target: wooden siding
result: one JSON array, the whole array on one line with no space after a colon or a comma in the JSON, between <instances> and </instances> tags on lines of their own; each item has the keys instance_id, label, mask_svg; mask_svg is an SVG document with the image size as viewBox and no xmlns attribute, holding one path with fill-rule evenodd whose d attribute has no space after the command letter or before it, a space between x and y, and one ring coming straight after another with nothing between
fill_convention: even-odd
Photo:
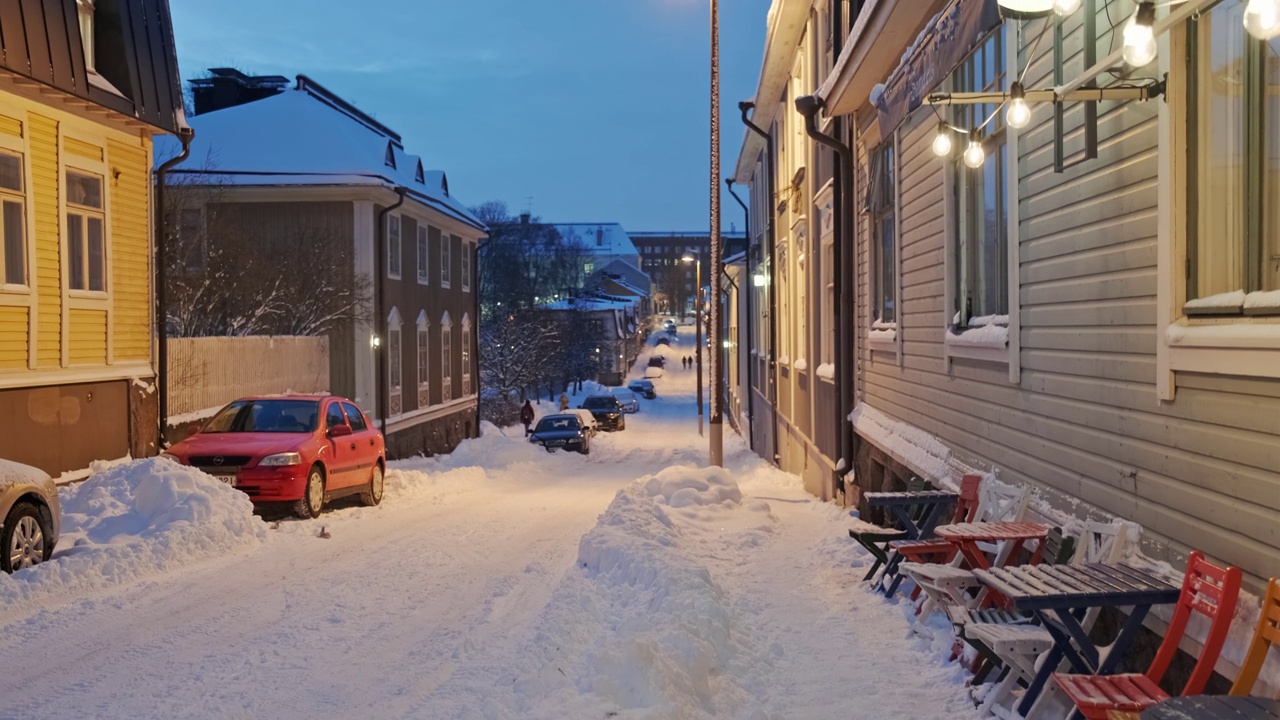
<instances>
[{"instance_id":1,"label":"wooden siding","mask_svg":"<svg viewBox=\"0 0 1280 720\"><path fill-rule=\"evenodd\" d=\"M71 365L105 365L107 358L107 312L103 310L72 308L69 314L69 359Z\"/></svg>"},{"instance_id":2,"label":"wooden siding","mask_svg":"<svg viewBox=\"0 0 1280 720\"><path fill-rule=\"evenodd\" d=\"M28 363L29 337L29 309L25 307L0 306L0 370L26 369Z\"/></svg>"},{"instance_id":3,"label":"wooden siding","mask_svg":"<svg viewBox=\"0 0 1280 720\"><path fill-rule=\"evenodd\" d=\"M152 274L149 223L149 166L147 148L110 140L107 146L108 163L120 174L111 183L111 248L112 330L114 334L113 357L115 361L127 360L146 361L151 357L152 327Z\"/></svg>"},{"instance_id":4,"label":"wooden siding","mask_svg":"<svg viewBox=\"0 0 1280 720\"><path fill-rule=\"evenodd\" d=\"M1019 144L1019 212L1020 383L1012 384L1005 364L944 358L942 339L946 320L944 254L949 246L944 216L943 164L928 151L935 125L928 112L917 113L902 142L902 298L903 366L881 361L863 346L858 357L864 399L874 407L939 437L960 457L996 469L1004 480L1034 483L1064 509L1079 499L1104 511L1143 524L1150 553L1175 556L1192 547L1239 566L1255 580L1280 574L1280 523L1280 382L1179 375L1176 401L1158 403L1155 389L1157 220L1157 103L1100 103L1098 158L1054 173L1050 108L1040 105ZM869 227L859 223L858 263L859 299L867 306ZM1067 106L1067 153L1082 148L1082 107ZM1051 86L1050 57L1042 50L1027 77L1027 87ZM1079 53L1080 19L1068 27L1067 50ZM865 174L865 148L859 148L859 171ZM1023 41L1029 45L1038 33L1027 32ZM866 316L857 318L865 338Z\"/></svg>"},{"instance_id":5,"label":"wooden siding","mask_svg":"<svg viewBox=\"0 0 1280 720\"><path fill-rule=\"evenodd\" d=\"M58 151L58 123L54 120L32 112L29 116L31 156L31 173L33 180L33 202L35 213L36 250L34 272L38 285L38 322L37 359L39 368L58 368L61 363L61 294L59 194L60 188L60 175Z\"/></svg>"},{"instance_id":6,"label":"wooden siding","mask_svg":"<svg viewBox=\"0 0 1280 720\"><path fill-rule=\"evenodd\" d=\"M330 392L329 337L290 337L246 336L240 337L173 338L168 341L168 364L170 385L169 410L171 417L222 406L240 397L291 392L303 394Z\"/></svg>"},{"instance_id":7,"label":"wooden siding","mask_svg":"<svg viewBox=\"0 0 1280 720\"><path fill-rule=\"evenodd\" d=\"M21 120L5 115L0 115L0 133L16 137L23 137Z\"/></svg>"}]
</instances>

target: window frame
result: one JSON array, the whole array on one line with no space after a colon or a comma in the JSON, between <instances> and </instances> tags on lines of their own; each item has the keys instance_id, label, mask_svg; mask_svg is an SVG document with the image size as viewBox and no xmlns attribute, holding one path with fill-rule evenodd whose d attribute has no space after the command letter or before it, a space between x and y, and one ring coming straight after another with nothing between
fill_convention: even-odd
<instances>
[{"instance_id":1,"label":"window frame","mask_svg":"<svg viewBox=\"0 0 1280 720\"><path fill-rule=\"evenodd\" d=\"M403 414L403 349L402 322L397 308L393 307L388 318L386 351L387 355L387 366L388 416L393 417Z\"/></svg>"},{"instance_id":2,"label":"window frame","mask_svg":"<svg viewBox=\"0 0 1280 720\"><path fill-rule=\"evenodd\" d=\"M0 187L0 293L7 293L29 295L32 290L31 260L32 256L32 236L30 220L31 203L27 201L30 184L26 151L11 147L10 143L0 143L0 153L12 156L18 161L22 189L17 190ZM16 202L20 205L21 235L18 243L21 253L21 263L22 283L9 282L8 249L3 223L3 208L5 203ZM14 144L21 144L23 140L16 138L6 138L14 140Z\"/></svg>"},{"instance_id":3,"label":"window frame","mask_svg":"<svg viewBox=\"0 0 1280 720\"><path fill-rule=\"evenodd\" d=\"M419 285L430 285L429 251L429 236L428 225L424 223L418 223L416 233L416 278Z\"/></svg>"},{"instance_id":4,"label":"window frame","mask_svg":"<svg viewBox=\"0 0 1280 720\"><path fill-rule=\"evenodd\" d=\"M430 326L429 319L423 309L417 318L416 327L418 408L430 407Z\"/></svg>"},{"instance_id":5,"label":"window frame","mask_svg":"<svg viewBox=\"0 0 1280 720\"><path fill-rule=\"evenodd\" d=\"M62 190L61 194L63 234L62 250L65 254L63 265L65 286L68 296L94 300L108 300L112 289L109 280L111 266L106 175L98 171L86 169L79 165L67 163L62 166ZM100 207L80 203L71 202L67 191L72 174L97 180L99 184ZM90 227L92 221L100 222L101 261L100 288L93 288ZM81 221L81 237L74 243L81 252L80 264L83 278L75 278L73 270L72 234L71 230L73 217ZM85 287L74 287L73 282L82 281Z\"/></svg>"},{"instance_id":6,"label":"window frame","mask_svg":"<svg viewBox=\"0 0 1280 720\"><path fill-rule=\"evenodd\" d=\"M462 384L461 395L464 397L472 395L471 378L471 342L472 330L469 314L464 313L460 340L461 358Z\"/></svg>"},{"instance_id":7,"label":"window frame","mask_svg":"<svg viewBox=\"0 0 1280 720\"><path fill-rule=\"evenodd\" d=\"M451 283L452 239L454 236L443 230L441 231L440 254L440 287L444 289L451 289Z\"/></svg>"},{"instance_id":8,"label":"window frame","mask_svg":"<svg viewBox=\"0 0 1280 720\"><path fill-rule=\"evenodd\" d=\"M469 240L462 239L460 250L460 273L461 291L468 294L471 290L471 284L470 280L471 272L472 246Z\"/></svg>"},{"instance_id":9,"label":"window frame","mask_svg":"<svg viewBox=\"0 0 1280 720\"><path fill-rule=\"evenodd\" d=\"M890 137L881 141L868 151L868 192L865 208L869 225L869 245L868 250L870 299L868 303L866 335L868 346L872 351L889 352L900 356L902 334L900 330L901 310L898 300L901 296L901 232L900 213L901 173L899 133L895 131ZM887 220L893 223L892 289L893 321L884 320L882 284L886 273L883 254L884 224Z\"/></svg>"},{"instance_id":10,"label":"window frame","mask_svg":"<svg viewBox=\"0 0 1280 720\"><path fill-rule=\"evenodd\" d=\"M385 270L388 279L399 280L402 276L402 263L403 259L402 246L403 221L399 213L387 213L387 228Z\"/></svg>"},{"instance_id":11,"label":"window frame","mask_svg":"<svg viewBox=\"0 0 1280 720\"><path fill-rule=\"evenodd\" d=\"M452 364L451 360L452 342L452 323L446 310L441 321L441 395L442 403L452 402Z\"/></svg>"},{"instance_id":12,"label":"window frame","mask_svg":"<svg viewBox=\"0 0 1280 720\"><path fill-rule=\"evenodd\" d=\"M943 330L944 354L949 367L955 357L1007 365L1009 382L1016 383L1020 381L1019 336L1019 213L1018 130L1005 126L1002 113L996 111L983 137L986 160L981 168L971 169L963 164L960 156L967 139L957 135L958 147L948 159L944 176L946 251L944 257L946 280ZM980 243L968 242L975 226L968 224L964 209L966 183L975 180L982 183L982 176L989 168L996 173L1002 219L995 223L1003 238L1003 261L995 265L1003 276L1001 289L1005 302L1005 312L1007 324L992 323L1007 329L1003 339L989 340L963 337L966 332L978 329L969 323L976 315L962 299L973 278L967 277L970 255L976 261ZM974 69L979 54L993 45L999 52L989 66L996 75L982 86L1002 92L1009 79L1020 71L1019 60L1023 54L1014 24L1005 23L990 33L947 78L945 86L952 91L972 89L974 81L972 73L967 79L959 73ZM955 106L952 112L968 112L984 121L995 104ZM935 125L932 116L916 116L917 124L902 133L922 131L921 121L931 130ZM952 116L951 120L957 127L969 127L969 119ZM961 235L964 227L969 227L969 234Z\"/></svg>"}]
</instances>

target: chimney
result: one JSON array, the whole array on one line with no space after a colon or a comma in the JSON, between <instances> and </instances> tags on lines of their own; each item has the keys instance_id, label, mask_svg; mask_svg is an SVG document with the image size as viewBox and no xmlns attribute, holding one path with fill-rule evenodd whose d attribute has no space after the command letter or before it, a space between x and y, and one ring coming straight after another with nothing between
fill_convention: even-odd
<instances>
[{"instance_id":1,"label":"chimney","mask_svg":"<svg viewBox=\"0 0 1280 720\"><path fill-rule=\"evenodd\" d=\"M266 76L249 76L233 68L210 68L208 77L189 80L189 85L192 90L194 115L200 115L222 109L248 103L278 94L286 89L290 83L289 79L280 75Z\"/></svg>"},{"instance_id":2,"label":"chimney","mask_svg":"<svg viewBox=\"0 0 1280 720\"><path fill-rule=\"evenodd\" d=\"M526 212L521 213L520 217L521 227L526 227L530 224L531 217L530 213Z\"/></svg>"}]
</instances>

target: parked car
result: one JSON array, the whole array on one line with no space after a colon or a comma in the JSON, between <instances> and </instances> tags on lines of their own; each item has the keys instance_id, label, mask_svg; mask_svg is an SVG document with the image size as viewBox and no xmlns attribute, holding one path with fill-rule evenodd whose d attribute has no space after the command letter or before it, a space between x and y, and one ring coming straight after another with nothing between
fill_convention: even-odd
<instances>
[{"instance_id":1,"label":"parked car","mask_svg":"<svg viewBox=\"0 0 1280 720\"><path fill-rule=\"evenodd\" d=\"M565 411L566 414L573 414L579 417L580 423L587 433L589 437L594 437L599 431L599 424L594 415L589 410L583 409L570 409Z\"/></svg>"},{"instance_id":2,"label":"parked car","mask_svg":"<svg viewBox=\"0 0 1280 720\"><path fill-rule=\"evenodd\" d=\"M47 474L36 468L12 461L0 460L0 523L0 570L10 573L50 560L59 536L61 515L61 507L55 484Z\"/></svg>"},{"instance_id":3,"label":"parked car","mask_svg":"<svg viewBox=\"0 0 1280 720\"><path fill-rule=\"evenodd\" d=\"M531 443L539 445L551 452L558 448L568 451L576 451L584 455L590 454L590 434L581 423L581 418L575 414L564 413L544 416L539 421L529 439Z\"/></svg>"},{"instance_id":4,"label":"parked car","mask_svg":"<svg viewBox=\"0 0 1280 720\"><path fill-rule=\"evenodd\" d=\"M646 367L644 374L644 378L649 379L656 379L664 376L664 370L659 367Z\"/></svg>"},{"instance_id":5,"label":"parked car","mask_svg":"<svg viewBox=\"0 0 1280 720\"><path fill-rule=\"evenodd\" d=\"M625 420L620 402L612 395L594 395L586 398L580 406L583 409L589 410L595 417L602 430L617 431L625 429Z\"/></svg>"},{"instance_id":6,"label":"parked car","mask_svg":"<svg viewBox=\"0 0 1280 720\"><path fill-rule=\"evenodd\" d=\"M627 388L633 392L647 399L652 399L656 398L656 393L654 385L650 380L644 379L637 379L629 382Z\"/></svg>"},{"instance_id":7,"label":"parked car","mask_svg":"<svg viewBox=\"0 0 1280 720\"><path fill-rule=\"evenodd\" d=\"M655 345L669 345L671 342L671 338L664 335L659 335L655 342Z\"/></svg>"},{"instance_id":8,"label":"parked car","mask_svg":"<svg viewBox=\"0 0 1280 720\"><path fill-rule=\"evenodd\" d=\"M636 394L631 390L624 388L616 388L611 390L611 394L618 399L623 412L628 414L639 412L639 403Z\"/></svg>"},{"instance_id":9,"label":"parked car","mask_svg":"<svg viewBox=\"0 0 1280 720\"><path fill-rule=\"evenodd\" d=\"M654 367L665 368L665 356L655 355L650 357L647 363L647 367Z\"/></svg>"},{"instance_id":10,"label":"parked car","mask_svg":"<svg viewBox=\"0 0 1280 720\"><path fill-rule=\"evenodd\" d=\"M376 505L382 500L386 457L383 436L356 405L343 397L295 395L243 398L223 407L200 431L165 451L165 455L180 463L197 467L246 493L255 504L288 502L297 516L316 518L329 500L357 493L364 505Z\"/></svg>"}]
</instances>

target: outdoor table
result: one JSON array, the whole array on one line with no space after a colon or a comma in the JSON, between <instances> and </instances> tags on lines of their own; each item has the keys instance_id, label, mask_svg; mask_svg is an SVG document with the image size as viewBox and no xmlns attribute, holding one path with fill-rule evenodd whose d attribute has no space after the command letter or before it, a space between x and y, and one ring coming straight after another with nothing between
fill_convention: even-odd
<instances>
[{"instance_id":1,"label":"outdoor table","mask_svg":"<svg viewBox=\"0 0 1280 720\"><path fill-rule=\"evenodd\" d=\"M1044 541L1050 529L1049 525L1021 522L985 522L959 523L941 526L935 529L937 536L956 545L973 570L991 568L991 563L985 553L979 546L979 542L1007 542L1011 544L1003 554L1007 558L1013 557L1028 540ZM1032 559L1032 565L1039 562L1042 547L1037 547Z\"/></svg>"},{"instance_id":2,"label":"outdoor table","mask_svg":"<svg viewBox=\"0 0 1280 720\"><path fill-rule=\"evenodd\" d=\"M930 538L944 511L958 501L959 493L937 490L894 492L869 492L864 495L870 507L886 507L901 524L909 540ZM911 516L910 508L925 505L919 526Z\"/></svg>"},{"instance_id":3,"label":"outdoor table","mask_svg":"<svg viewBox=\"0 0 1280 720\"><path fill-rule=\"evenodd\" d=\"M1140 715L1133 714L1143 720L1280 720L1280 701L1258 697L1242 696L1217 696L1198 695L1172 698L1144 710Z\"/></svg>"},{"instance_id":4,"label":"outdoor table","mask_svg":"<svg viewBox=\"0 0 1280 720\"><path fill-rule=\"evenodd\" d=\"M974 570L974 574L984 584L1003 595L1015 608L1034 613L1053 639L1054 644L1019 704L1018 714L1026 716L1045 684L1065 656L1075 673L1112 675L1138 633L1151 605L1176 603L1181 589L1151 574L1124 564L1114 565L1092 563L1082 565L1058 564L1026 565ZM1089 608L1132 606L1132 612L1104 657L1080 623Z\"/></svg>"}]
</instances>

